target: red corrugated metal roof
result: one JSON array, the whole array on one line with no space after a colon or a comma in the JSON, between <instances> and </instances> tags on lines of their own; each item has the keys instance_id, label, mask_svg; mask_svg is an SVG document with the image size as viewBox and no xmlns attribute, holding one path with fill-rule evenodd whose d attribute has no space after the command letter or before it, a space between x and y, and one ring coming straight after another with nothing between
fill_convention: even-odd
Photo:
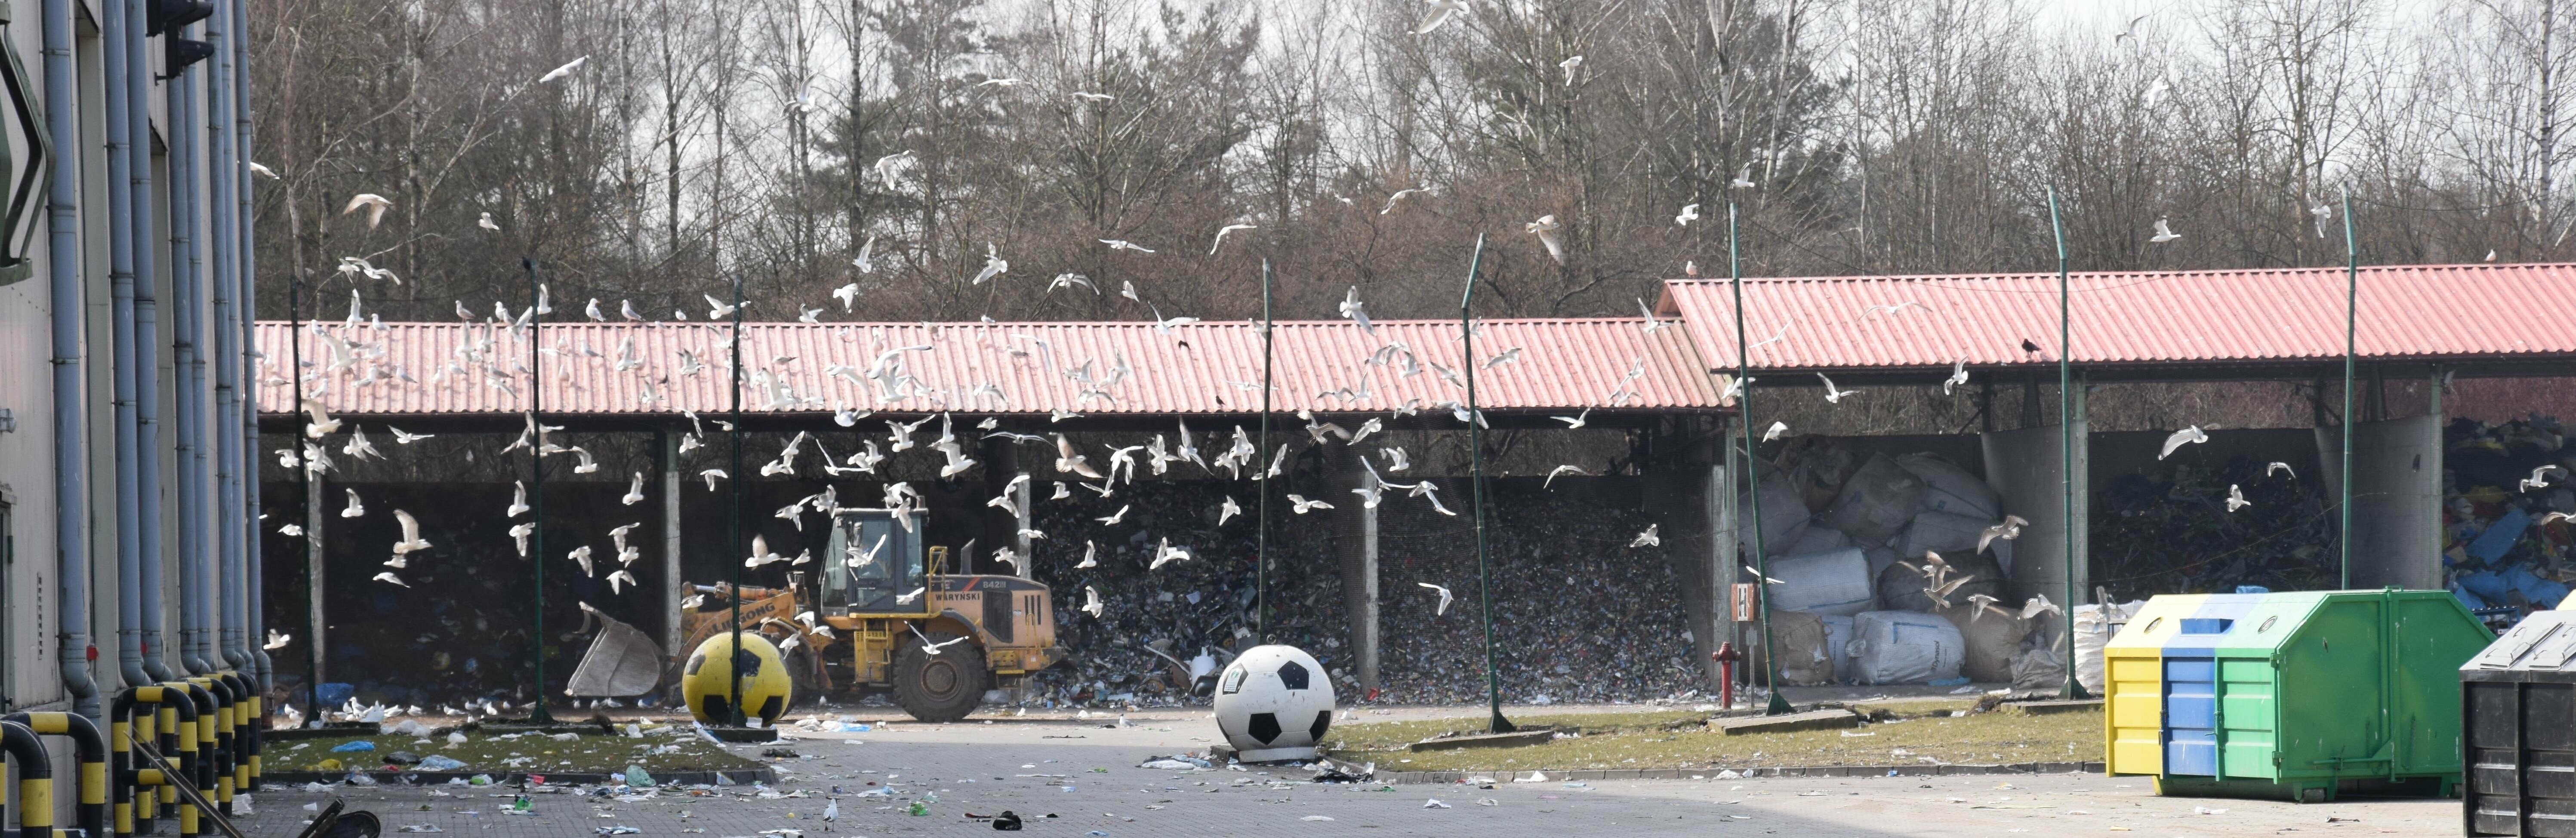
<instances>
[{"instance_id":1,"label":"red corrugated metal roof","mask_svg":"<svg viewBox=\"0 0 2576 838\"><path fill-rule=\"evenodd\" d=\"M1945 368L1962 359L1973 367L2057 362L2060 293L2055 273L1746 279L1743 287L1748 341L1780 340L1750 349L1752 367L1771 370ZM2332 267L2222 271L2077 273L2069 277L2073 360L2087 365L2296 362L2340 358L2345 347L2346 275L2343 268ZM2386 360L2495 359L2576 354L2576 320L2556 310L2557 301L2576 298L2576 265L2561 264L2371 266L2359 270L2357 350L2360 357ZM1736 365L1733 292L1725 279L1668 281L1660 310L1689 322L1702 357L1721 370ZM2022 350L2024 339L2042 347L2037 353Z\"/></svg>"},{"instance_id":2,"label":"red corrugated metal roof","mask_svg":"<svg viewBox=\"0 0 2576 838\"><path fill-rule=\"evenodd\" d=\"M749 383L758 369L779 370L796 395L823 401L777 412L830 411L835 404L888 412L1048 413L1056 408L1091 415L1242 413L1258 410L1262 360L1259 330L1251 323L1200 323L1159 330L1151 323L745 323L745 410L759 410L766 394ZM1480 359L1520 347L1519 361L1478 371L1478 404L1494 411L1569 411L1610 406L1615 391L1631 393L1616 407L1633 410L1711 410L1726 404L1679 324L1646 335L1641 318L1486 320L1476 343ZM632 414L725 411L726 355L719 332L704 324L582 323L544 323L541 342L563 351L543 358L549 380L542 407L549 413ZM383 328L325 326L376 359L382 381L354 387L366 364L341 372L320 399L332 411L360 414L509 414L526 409L526 374L514 372L529 350L508 331L475 324L388 323ZM1374 338L1347 321L1279 322L1274 349L1277 411L1384 412L1416 399L1424 409L1465 396L1427 365L1456 368L1460 362L1455 321L1377 321ZM881 404L876 381L864 388L826 370L837 364L867 369L888 349L919 345L933 349L901 353L904 370L931 391ZM263 373L259 404L274 412L293 401L280 371L288 354L288 324L271 321L258 325L259 349L275 364ZM487 386L482 367L467 363L470 375L439 377L460 345L485 338L516 393ZM1134 374L1088 400L1064 370L1090 363L1094 381L1105 380L1123 356ZM1413 376L1363 360L1390 342L1407 345L1425 365ZM623 343L632 338L641 368L622 372L614 369ZM309 363L331 351L321 337L307 333L302 355ZM706 364L696 376L679 373L683 348ZM1353 400L1320 394L1346 387L1369 391ZM648 386L669 400L644 404ZM987 382L1002 396L974 395ZM397 367L419 383L392 377ZM1642 361L1641 378L1626 377Z\"/></svg>"}]
</instances>

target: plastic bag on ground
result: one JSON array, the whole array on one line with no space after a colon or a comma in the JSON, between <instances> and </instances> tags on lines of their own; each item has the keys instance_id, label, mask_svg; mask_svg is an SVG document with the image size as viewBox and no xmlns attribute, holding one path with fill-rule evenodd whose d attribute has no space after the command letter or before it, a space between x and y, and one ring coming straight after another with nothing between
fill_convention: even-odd
<instances>
[{"instance_id":1,"label":"plastic bag on ground","mask_svg":"<svg viewBox=\"0 0 2576 838\"><path fill-rule=\"evenodd\" d=\"M1919 557L1927 551L1940 552L1946 557L1954 553L1968 553L1974 549L1984 530L2001 520L1926 510L1916 515L1897 541L1897 549L1902 556Z\"/></svg>"},{"instance_id":2,"label":"plastic bag on ground","mask_svg":"<svg viewBox=\"0 0 2576 838\"><path fill-rule=\"evenodd\" d=\"M421 759L416 767L421 770L430 771L450 771L462 769L467 765L455 759L442 755L433 754Z\"/></svg>"},{"instance_id":3,"label":"plastic bag on ground","mask_svg":"<svg viewBox=\"0 0 2576 838\"><path fill-rule=\"evenodd\" d=\"M2056 690L2062 687L2066 673L2064 663L2053 649L2043 647L2030 647L2013 656L2010 669L2012 689L2023 692Z\"/></svg>"},{"instance_id":4,"label":"plastic bag on ground","mask_svg":"<svg viewBox=\"0 0 2576 838\"><path fill-rule=\"evenodd\" d=\"M1999 493L1969 470L1935 454L1919 452L1896 457L1895 464L1925 482L1926 490L1920 502L1922 511L1947 513L1999 521L2002 512Z\"/></svg>"},{"instance_id":5,"label":"plastic bag on ground","mask_svg":"<svg viewBox=\"0 0 2576 838\"><path fill-rule=\"evenodd\" d=\"M1843 484L1841 492L1818 520L1863 541L1884 543L1907 525L1914 516L1924 491L1923 480L1898 467L1892 459L1881 454L1874 455Z\"/></svg>"},{"instance_id":6,"label":"plastic bag on ground","mask_svg":"<svg viewBox=\"0 0 2576 838\"><path fill-rule=\"evenodd\" d=\"M2035 627L2035 622L2018 619L2018 615L1999 615L1961 599L1953 599L1954 606L1936 612L1958 629L1965 644L1961 673L1973 681L1983 683L2007 682L2013 680L2012 662Z\"/></svg>"},{"instance_id":7,"label":"plastic bag on ground","mask_svg":"<svg viewBox=\"0 0 2576 838\"><path fill-rule=\"evenodd\" d=\"M1947 620L1935 614L1899 611L1871 611L1856 616L1851 649L1858 684L1912 684L1959 678L1966 643L1957 629Z\"/></svg>"},{"instance_id":8,"label":"plastic bag on ground","mask_svg":"<svg viewBox=\"0 0 2576 838\"><path fill-rule=\"evenodd\" d=\"M2105 685L2103 650L2107 643L2145 603L2138 600L2123 604L2104 605L2083 605L2074 607L2071 621L2077 682L2098 695Z\"/></svg>"},{"instance_id":9,"label":"plastic bag on ground","mask_svg":"<svg viewBox=\"0 0 2576 838\"><path fill-rule=\"evenodd\" d=\"M1862 551L1853 547L1832 552L1775 559L1769 562L1765 572L1780 583L1764 585L1773 609L1846 616L1870 610L1873 600L1872 583L1867 571L1868 563Z\"/></svg>"}]
</instances>

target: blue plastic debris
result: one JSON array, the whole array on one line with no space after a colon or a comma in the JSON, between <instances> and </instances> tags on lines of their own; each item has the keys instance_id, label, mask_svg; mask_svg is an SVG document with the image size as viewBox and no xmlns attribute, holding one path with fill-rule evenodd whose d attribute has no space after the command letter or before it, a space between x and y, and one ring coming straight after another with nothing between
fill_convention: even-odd
<instances>
[{"instance_id":1,"label":"blue plastic debris","mask_svg":"<svg viewBox=\"0 0 2576 838\"><path fill-rule=\"evenodd\" d=\"M375 743L365 740L356 740L331 748L332 752L371 752L376 750Z\"/></svg>"},{"instance_id":2,"label":"blue plastic debris","mask_svg":"<svg viewBox=\"0 0 2576 838\"><path fill-rule=\"evenodd\" d=\"M2267 594L2272 592L2268 587L2253 585L2238 585L2234 592L2238 594Z\"/></svg>"},{"instance_id":3,"label":"blue plastic debris","mask_svg":"<svg viewBox=\"0 0 2576 838\"><path fill-rule=\"evenodd\" d=\"M2467 553L2474 558L2491 562L2503 556L2519 541L2531 522L2530 516L2518 508L2509 509L2467 546Z\"/></svg>"}]
</instances>

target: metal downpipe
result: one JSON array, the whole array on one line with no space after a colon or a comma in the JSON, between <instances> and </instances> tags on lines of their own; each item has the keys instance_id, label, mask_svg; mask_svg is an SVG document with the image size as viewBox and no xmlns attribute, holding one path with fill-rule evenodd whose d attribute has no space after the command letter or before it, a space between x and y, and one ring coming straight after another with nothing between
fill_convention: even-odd
<instances>
[{"instance_id":1,"label":"metal downpipe","mask_svg":"<svg viewBox=\"0 0 2576 838\"><path fill-rule=\"evenodd\" d=\"M58 661L61 678L79 713L94 716L101 712L99 694L89 670L89 513L84 442L87 438L84 405L88 396L83 380L82 336L84 304L78 200L79 168L56 161L50 172L48 190L48 258L53 356L54 445L58 603ZM41 9L42 67L47 128L53 148L67 154L79 147L71 0L43 0Z\"/></svg>"},{"instance_id":2,"label":"metal downpipe","mask_svg":"<svg viewBox=\"0 0 2576 838\"><path fill-rule=\"evenodd\" d=\"M136 281L132 265L132 192L122 186L131 180L130 114L123 101L128 89L123 80L129 66L124 55L124 7L120 1L102 4L103 61L109 209L114 443L116 558L118 584L118 671L128 684L147 683L140 665L139 611L140 571L139 469L145 452L140 452L136 409L138 374Z\"/></svg>"},{"instance_id":3,"label":"metal downpipe","mask_svg":"<svg viewBox=\"0 0 2576 838\"><path fill-rule=\"evenodd\" d=\"M173 360L178 386L175 409L178 434L179 569L183 643L189 624L187 616L201 596L205 564L221 545L209 530L205 489L209 466L203 342L206 286L189 256L195 187L189 177L193 145L188 127L189 106L183 81L168 87L169 130L171 286L178 313L174 321ZM171 679L157 562L145 562L143 625L146 672L157 682Z\"/></svg>"},{"instance_id":4,"label":"metal downpipe","mask_svg":"<svg viewBox=\"0 0 2576 838\"><path fill-rule=\"evenodd\" d=\"M223 227L214 234L233 250L222 262L226 280L239 290L239 348L246 353L253 341L255 290L254 217L248 167L253 127L248 96L247 12L244 0L216 0L217 16L208 23L208 39L216 48L216 73L208 79L215 102L215 132L220 151L215 177L220 185L216 198L227 202L232 211L215 213ZM245 652L255 664L262 693L273 687L272 661L261 647L264 634L263 562L255 523L258 504L255 400L246 366L239 378L246 443L240 456L241 516L248 533L236 562L243 584L241 594ZM221 38L216 34L213 20L226 20ZM224 118L232 119L230 132L225 130ZM239 355L245 365L248 355Z\"/></svg>"}]
</instances>

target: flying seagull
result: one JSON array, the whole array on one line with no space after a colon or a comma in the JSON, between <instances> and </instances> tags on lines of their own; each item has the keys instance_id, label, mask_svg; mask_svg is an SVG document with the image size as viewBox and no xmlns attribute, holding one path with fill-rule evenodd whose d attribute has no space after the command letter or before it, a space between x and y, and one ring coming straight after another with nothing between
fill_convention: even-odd
<instances>
[{"instance_id":1,"label":"flying seagull","mask_svg":"<svg viewBox=\"0 0 2576 838\"><path fill-rule=\"evenodd\" d=\"M1453 603L1454 595L1447 587L1427 582L1416 582L1419 586L1431 589L1438 594L1438 602L1435 608L1435 616L1445 615L1445 610Z\"/></svg>"}]
</instances>

